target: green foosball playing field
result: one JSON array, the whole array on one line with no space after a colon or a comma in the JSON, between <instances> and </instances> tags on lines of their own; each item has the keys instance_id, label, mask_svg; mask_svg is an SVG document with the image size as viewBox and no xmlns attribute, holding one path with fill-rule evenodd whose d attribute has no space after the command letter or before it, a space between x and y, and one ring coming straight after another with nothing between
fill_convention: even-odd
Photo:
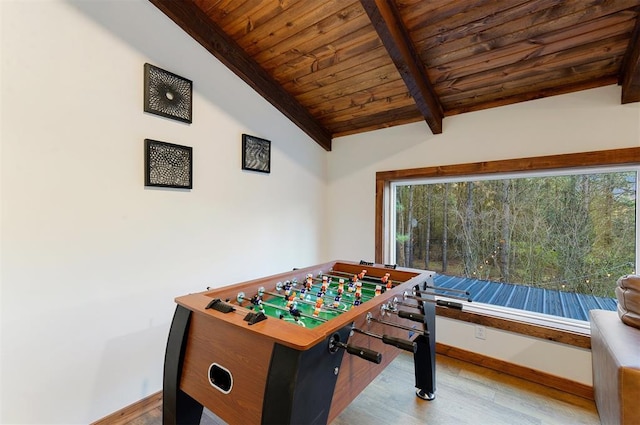
<instances>
[{"instance_id":1,"label":"green foosball playing field","mask_svg":"<svg viewBox=\"0 0 640 425\"><path fill-rule=\"evenodd\" d=\"M260 287L255 295L249 297L243 292L238 293L236 300L238 304L263 313L265 316L278 318L284 321L293 323L303 327L312 328L321 324L381 294L388 288L392 288L393 284L387 275L382 278L372 278L366 276L366 270L362 270L358 275L348 275L343 272L334 271L314 277L309 273L304 282L298 282L295 278L291 281L279 282L272 289Z\"/></svg>"}]
</instances>

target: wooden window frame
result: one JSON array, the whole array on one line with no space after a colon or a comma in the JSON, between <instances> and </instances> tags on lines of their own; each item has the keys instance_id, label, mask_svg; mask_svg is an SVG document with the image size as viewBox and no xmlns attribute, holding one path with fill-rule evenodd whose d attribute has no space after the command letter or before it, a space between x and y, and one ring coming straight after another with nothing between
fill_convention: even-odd
<instances>
[{"instance_id":1,"label":"wooden window frame","mask_svg":"<svg viewBox=\"0 0 640 425\"><path fill-rule=\"evenodd\" d=\"M507 173L561 170L576 168L633 165L640 165L640 147L627 148L545 156L427 167L399 170L376 172L375 228L375 261L384 264L385 224L389 219L386 212L391 183L395 181L441 177L457 177ZM582 348L590 348L590 334L567 327L546 325L508 317L508 315L492 315L475 312L461 311L438 307L437 315L453 319L558 342Z\"/></svg>"}]
</instances>

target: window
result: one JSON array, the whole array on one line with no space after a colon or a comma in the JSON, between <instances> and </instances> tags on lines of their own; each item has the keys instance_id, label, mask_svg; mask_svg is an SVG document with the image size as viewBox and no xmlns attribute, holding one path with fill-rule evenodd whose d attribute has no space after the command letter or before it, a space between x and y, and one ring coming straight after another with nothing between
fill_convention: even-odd
<instances>
[{"instance_id":1,"label":"window","mask_svg":"<svg viewBox=\"0 0 640 425\"><path fill-rule=\"evenodd\" d=\"M473 300L495 305L588 321L588 310L592 308L615 309L615 282L619 276L635 272L637 263L638 213L636 207L639 148L591 153L564 155L381 173L377 174L378 199L377 244L380 260L404 266L436 271L441 276L457 276L459 281L448 279L448 286L461 289L473 286L472 295L483 294Z\"/></svg>"}]
</instances>

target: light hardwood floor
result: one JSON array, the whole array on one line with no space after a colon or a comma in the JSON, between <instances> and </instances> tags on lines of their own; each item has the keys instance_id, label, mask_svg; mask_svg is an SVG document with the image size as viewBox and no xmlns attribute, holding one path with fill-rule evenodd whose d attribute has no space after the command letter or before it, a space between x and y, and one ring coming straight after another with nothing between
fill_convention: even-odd
<instances>
[{"instance_id":1,"label":"light hardwood floor","mask_svg":"<svg viewBox=\"0 0 640 425\"><path fill-rule=\"evenodd\" d=\"M414 381L413 362L410 355L403 353L395 360L333 421L331 425L407 425L418 424L441 425L447 424L463 425L467 424L484 425L556 424L561 425L585 424L592 425L601 424L593 401L585 399L442 355L437 355L437 383L436 400L424 401L415 396L413 387ZM157 408L130 422L134 425L162 425L161 408ZM200 425L218 425L223 423L206 410Z\"/></svg>"}]
</instances>

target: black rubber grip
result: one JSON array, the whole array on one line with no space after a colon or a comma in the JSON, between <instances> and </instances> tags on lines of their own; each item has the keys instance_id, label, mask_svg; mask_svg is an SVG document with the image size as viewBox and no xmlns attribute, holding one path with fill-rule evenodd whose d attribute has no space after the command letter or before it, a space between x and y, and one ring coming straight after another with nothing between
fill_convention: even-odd
<instances>
[{"instance_id":1,"label":"black rubber grip","mask_svg":"<svg viewBox=\"0 0 640 425\"><path fill-rule=\"evenodd\" d=\"M346 349L348 353L352 354L374 363L379 364L381 363L382 357L381 353L365 348L351 345L347 345Z\"/></svg>"},{"instance_id":2,"label":"black rubber grip","mask_svg":"<svg viewBox=\"0 0 640 425\"><path fill-rule=\"evenodd\" d=\"M396 337L385 335L383 335L382 340L385 344L391 345L403 350L415 353L417 349L417 344L412 341Z\"/></svg>"},{"instance_id":3,"label":"black rubber grip","mask_svg":"<svg viewBox=\"0 0 640 425\"><path fill-rule=\"evenodd\" d=\"M398 310L398 316L402 318L408 319L417 322L424 323L424 315L422 314L409 312L407 311L400 310L399 312Z\"/></svg>"},{"instance_id":4,"label":"black rubber grip","mask_svg":"<svg viewBox=\"0 0 640 425\"><path fill-rule=\"evenodd\" d=\"M214 309L223 313L227 313L235 311L235 308L231 305L224 302L221 299L217 298L209 302L205 309Z\"/></svg>"},{"instance_id":5,"label":"black rubber grip","mask_svg":"<svg viewBox=\"0 0 640 425\"><path fill-rule=\"evenodd\" d=\"M464 306L460 303L449 301L441 300L437 300L436 304L440 306L462 310Z\"/></svg>"}]
</instances>

